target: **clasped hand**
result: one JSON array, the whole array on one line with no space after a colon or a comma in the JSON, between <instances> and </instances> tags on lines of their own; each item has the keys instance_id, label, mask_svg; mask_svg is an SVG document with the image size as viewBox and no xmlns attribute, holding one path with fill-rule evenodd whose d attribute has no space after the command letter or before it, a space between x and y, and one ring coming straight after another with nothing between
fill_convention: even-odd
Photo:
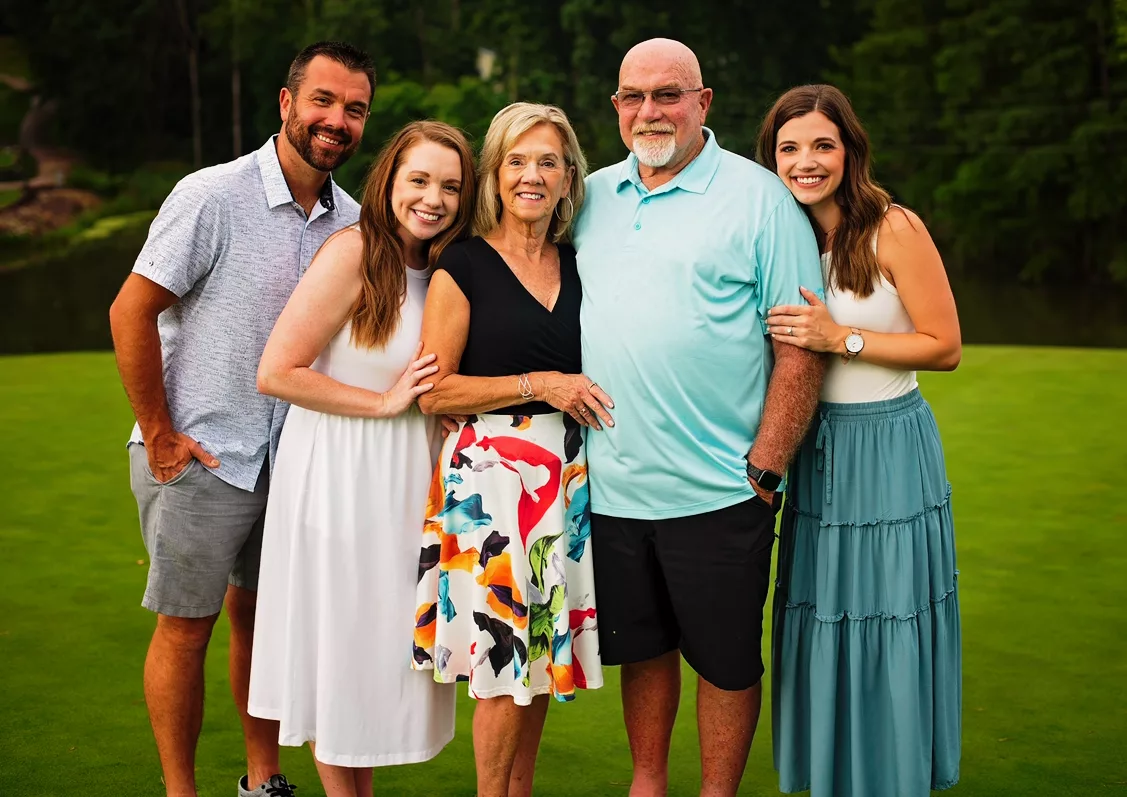
<instances>
[{"instance_id":1,"label":"clasped hand","mask_svg":"<svg viewBox=\"0 0 1127 797\"><path fill-rule=\"evenodd\" d=\"M581 425L592 427L597 430L602 430L602 423L612 427L614 423L608 410L614 407L613 399L585 374L565 374L558 372L547 372L539 375L540 386L536 393L538 399L544 401L554 408L565 412Z\"/></svg>"}]
</instances>

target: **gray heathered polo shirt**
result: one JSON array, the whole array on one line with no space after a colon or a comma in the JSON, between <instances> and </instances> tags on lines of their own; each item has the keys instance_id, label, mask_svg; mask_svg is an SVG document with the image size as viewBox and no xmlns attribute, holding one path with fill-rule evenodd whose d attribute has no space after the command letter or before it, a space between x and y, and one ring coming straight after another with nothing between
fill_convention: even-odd
<instances>
[{"instance_id":1,"label":"gray heathered polo shirt","mask_svg":"<svg viewBox=\"0 0 1127 797\"><path fill-rule=\"evenodd\" d=\"M274 136L257 152L193 173L180 181L162 205L132 270L175 293L181 300L158 317L165 389L174 428L195 439L221 462L215 472L222 480L241 489L253 490L268 453L272 461L288 405L256 391L256 375L260 357L275 321L320 245L335 231L358 221L359 205L329 179L309 218L293 199L278 160ZM141 442L140 428L135 426L130 442Z\"/></svg>"}]
</instances>

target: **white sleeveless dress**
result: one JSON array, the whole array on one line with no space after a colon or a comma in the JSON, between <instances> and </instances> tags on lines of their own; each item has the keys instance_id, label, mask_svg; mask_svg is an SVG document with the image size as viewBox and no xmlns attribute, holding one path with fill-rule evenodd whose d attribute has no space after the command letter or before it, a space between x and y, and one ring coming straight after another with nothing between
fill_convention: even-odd
<instances>
[{"instance_id":1,"label":"white sleeveless dress","mask_svg":"<svg viewBox=\"0 0 1127 797\"><path fill-rule=\"evenodd\" d=\"M430 478L441 441L436 420L422 415L416 405L393 419L365 419L325 414L294 406L288 412L273 473L265 522L248 708L252 715L280 721L280 744L295 746L315 740L317 759L336 766L367 767L419 762L434 757L454 735L454 688L411 668L418 555L418 530L424 523ZM418 345L429 271L408 270L408 289L398 330L384 349L366 350L351 345L349 323L331 341L311 367L343 383L382 392L392 388L412 358Z\"/></svg>"}]
</instances>

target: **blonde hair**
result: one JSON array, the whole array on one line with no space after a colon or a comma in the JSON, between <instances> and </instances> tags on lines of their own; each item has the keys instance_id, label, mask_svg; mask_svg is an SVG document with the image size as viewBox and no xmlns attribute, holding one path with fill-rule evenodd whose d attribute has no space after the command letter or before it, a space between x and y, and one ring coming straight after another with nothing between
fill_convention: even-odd
<instances>
[{"instance_id":1,"label":"blonde hair","mask_svg":"<svg viewBox=\"0 0 1127 797\"><path fill-rule=\"evenodd\" d=\"M540 124L550 124L556 129L562 142L565 165L573 169L568 204L573 211L563 219L557 214L559 205L554 209L548 232L549 237L554 243L563 240L582 205L585 193L584 180L587 175L587 163L574 131L565 113L556 106L523 102L518 102L505 107L494 116L485 138L478 163L478 197L473 223L473 234L480 236L488 235L498 226L502 211L498 190L498 172L505 155L525 133Z\"/></svg>"}]
</instances>

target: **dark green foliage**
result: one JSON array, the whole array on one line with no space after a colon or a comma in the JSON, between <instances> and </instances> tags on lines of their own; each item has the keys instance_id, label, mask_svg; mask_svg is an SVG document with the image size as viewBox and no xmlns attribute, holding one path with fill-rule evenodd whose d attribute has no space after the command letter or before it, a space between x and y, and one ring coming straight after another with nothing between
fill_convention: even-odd
<instances>
[{"instance_id":1,"label":"dark green foliage","mask_svg":"<svg viewBox=\"0 0 1127 797\"><path fill-rule=\"evenodd\" d=\"M1098 0L1085 4L1062 0L875 0L870 32L840 55L841 78L873 136L879 177L902 200L924 213L944 247L949 264L997 278L1092 284L1127 283L1127 199L1120 187L1127 176L1127 161L1119 151L1127 128L1127 4L1120 0Z\"/></svg>"},{"instance_id":2,"label":"dark green foliage","mask_svg":"<svg viewBox=\"0 0 1127 797\"><path fill-rule=\"evenodd\" d=\"M1127 194L1119 188L1127 177L1127 161L1117 151L1127 129L1127 0L999 0L986 4L971 0L790 0L786 3L568 0L436 0L427 4L390 0L47 0L6 4L0 12L0 35L26 52L0 47L0 63L16 63L33 76L38 91L58 105L54 136L102 172L131 174L149 160L193 161L189 52L194 44L198 57L200 121L199 145L205 165L254 149L281 125L276 101L289 61L300 47L319 38L343 38L369 50L377 65L377 92L361 151L336 177L349 191L358 191L368 166L387 137L410 119L432 116L452 122L479 140L495 110L515 99L555 103L570 114L593 169L616 162L625 154L610 101L621 57L632 44L652 36L674 36L695 49L715 98L709 122L724 146L750 156L761 116L779 93L796 84L827 80L846 88L873 138L877 176L897 198L922 213L952 268L1002 281L1127 283ZM0 136L12 137L25 102L0 85ZM489 75L477 73L485 50L494 62ZM241 89L237 127L232 99L236 83Z\"/></svg>"}]
</instances>

